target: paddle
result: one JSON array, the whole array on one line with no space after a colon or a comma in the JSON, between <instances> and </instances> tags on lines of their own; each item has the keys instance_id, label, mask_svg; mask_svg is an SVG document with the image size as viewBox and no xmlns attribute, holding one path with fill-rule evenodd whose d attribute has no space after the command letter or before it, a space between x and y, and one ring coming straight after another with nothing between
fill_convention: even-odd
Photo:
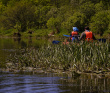
<instances>
[{"instance_id":1,"label":"paddle","mask_svg":"<svg viewBox=\"0 0 110 93\"><path fill-rule=\"evenodd\" d=\"M64 35L62 36L71 37L70 35L66 35L62 34Z\"/></svg>"},{"instance_id":2,"label":"paddle","mask_svg":"<svg viewBox=\"0 0 110 93\"><path fill-rule=\"evenodd\" d=\"M57 44L61 42L59 41L55 40L51 42L54 44Z\"/></svg>"},{"instance_id":3,"label":"paddle","mask_svg":"<svg viewBox=\"0 0 110 93\"><path fill-rule=\"evenodd\" d=\"M62 34L64 35L62 36L71 37L71 35L66 35ZM72 37L80 37L80 35L75 35Z\"/></svg>"}]
</instances>

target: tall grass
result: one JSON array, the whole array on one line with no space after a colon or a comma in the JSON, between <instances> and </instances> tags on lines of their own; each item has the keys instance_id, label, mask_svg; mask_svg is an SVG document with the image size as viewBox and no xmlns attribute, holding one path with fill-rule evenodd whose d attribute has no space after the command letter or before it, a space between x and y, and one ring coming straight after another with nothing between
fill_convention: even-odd
<instances>
[{"instance_id":1,"label":"tall grass","mask_svg":"<svg viewBox=\"0 0 110 93\"><path fill-rule=\"evenodd\" d=\"M32 67L37 68L39 67L49 69L60 69L66 71L66 70L73 71L87 72L88 71L109 71L110 69L110 44L108 42L104 43L98 42L90 42L92 43L85 42L81 42L79 43L71 43L67 45L59 44L54 45L50 44L42 47L38 49L30 48L32 49L26 48L28 49L23 49L21 50L19 55L14 55L13 59L8 60L8 62L13 62L14 65L16 65L16 67L20 69L20 68L25 67Z\"/></svg>"}]
</instances>

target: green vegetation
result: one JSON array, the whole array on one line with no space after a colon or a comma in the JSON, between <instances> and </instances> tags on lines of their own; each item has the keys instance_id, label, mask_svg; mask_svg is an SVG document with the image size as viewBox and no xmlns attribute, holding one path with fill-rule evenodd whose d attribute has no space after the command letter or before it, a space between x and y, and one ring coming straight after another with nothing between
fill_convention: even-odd
<instances>
[{"instance_id":1,"label":"green vegetation","mask_svg":"<svg viewBox=\"0 0 110 93\"><path fill-rule=\"evenodd\" d=\"M16 68L14 69L20 70L24 70L24 68L28 67L32 67L34 69L40 68L48 70L50 69L51 71L52 69L59 70L68 71L85 72L105 72L110 71L110 43L106 42L107 43L95 42L90 42L92 43L85 42L82 42L78 43L71 43L67 45L60 44L58 45L53 45L51 44L40 47L42 48L36 49L33 48L29 49L30 48L22 49L19 54L20 55L16 55L16 54L7 61L7 63L11 63L14 65L10 67L12 68L10 69Z\"/></svg>"},{"instance_id":2,"label":"green vegetation","mask_svg":"<svg viewBox=\"0 0 110 93\"><path fill-rule=\"evenodd\" d=\"M91 29L95 34L99 34L101 36L110 34L110 1L108 0L65 0L0 0L0 35L14 36L12 35L18 33L19 33L23 35L23 36L27 35L29 30L30 30L30 34L31 32L33 36L37 35L44 35L44 36L51 33L59 35L61 31L62 32L66 32L65 31L69 33L72 31L72 27L75 26L79 28L80 32L82 32L83 31L85 26L89 26ZM43 32L43 34L41 30L38 29L45 29L50 30L46 32L48 33ZM34 35L33 34L32 32L34 32Z\"/></svg>"}]
</instances>

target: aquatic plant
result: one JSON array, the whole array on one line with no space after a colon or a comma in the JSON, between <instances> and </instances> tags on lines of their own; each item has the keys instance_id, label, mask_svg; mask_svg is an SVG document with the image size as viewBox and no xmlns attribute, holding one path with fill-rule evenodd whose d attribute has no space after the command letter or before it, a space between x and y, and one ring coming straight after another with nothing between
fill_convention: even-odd
<instances>
[{"instance_id":1,"label":"aquatic plant","mask_svg":"<svg viewBox=\"0 0 110 93\"><path fill-rule=\"evenodd\" d=\"M9 63L9 61L16 65L17 70L18 69L20 69L24 67L42 68L49 69L59 69L65 71L69 70L70 71L90 72L105 71L109 71L110 69L110 46L109 42L104 43L98 42L82 42L78 43L71 43L67 45L60 44L56 45L49 44L38 49L33 48L21 49L19 55L14 55L13 59L8 60Z\"/></svg>"}]
</instances>

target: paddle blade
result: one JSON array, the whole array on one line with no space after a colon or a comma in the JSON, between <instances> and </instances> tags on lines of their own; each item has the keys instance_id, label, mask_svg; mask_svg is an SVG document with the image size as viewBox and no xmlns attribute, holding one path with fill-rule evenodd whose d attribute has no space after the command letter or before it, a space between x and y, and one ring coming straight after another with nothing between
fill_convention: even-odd
<instances>
[{"instance_id":1,"label":"paddle blade","mask_svg":"<svg viewBox=\"0 0 110 93\"><path fill-rule=\"evenodd\" d=\"M53 44L57 44L61 41L53 40L55 41L52 41Z\"/></svg>"},{"instance_id":2,"label":"paddle blade","mask_svg":"<svg viewBox=\"0 0 110 93\"><path fill-rule=\"evenodd\" d=\"M62 36L71 37L70 35L69 35L64 35Z\"/></svg>"}]
</instances>

